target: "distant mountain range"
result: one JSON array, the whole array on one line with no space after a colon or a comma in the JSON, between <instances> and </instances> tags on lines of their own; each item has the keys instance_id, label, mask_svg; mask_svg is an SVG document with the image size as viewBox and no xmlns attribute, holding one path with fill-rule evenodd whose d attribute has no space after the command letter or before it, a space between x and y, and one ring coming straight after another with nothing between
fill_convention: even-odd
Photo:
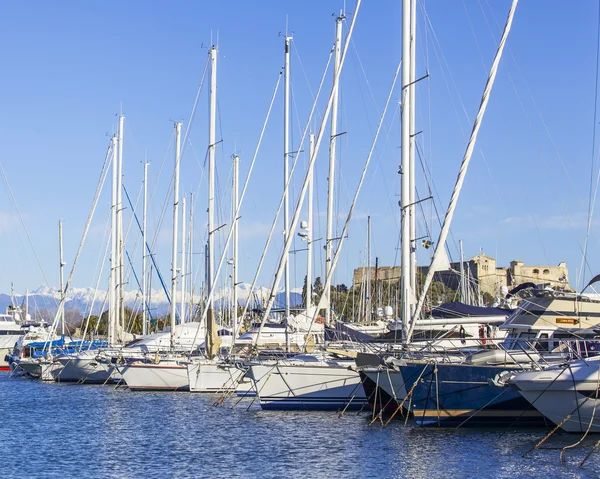
<instances>
[{"instance_id":1,"label":"distant mountain range","mask_svg":"<svg viewBox=\"0 0 600 479\"><path fill-rule=\"evenodd\" d=\"M88 314L91 308L92 314L98 315L107 308L107 291L97 291L92 288L73 288L67 292L67 298L65 304L65 311L77 311L84 315ZM55 313L60 300L59 288L43 285L28 295L29 309L33 317L35 312L39 313L42 309L49 313ZM153 290L150 299L150 307L154 315L159 316L167 314L169 310L169 304L166 294L161 290ZM10 304L25 305L26 297L22 294L9 295L0 293L0 313L5 311ZM215 297L215 304L218 309L231 303L231 290L221 290ZM132 308L139 308L141 297L139 292L125 291L125 305ZM238 285L238 303L243 306L248 299L251 285L244 283ZM301 289L290 292L290 301L292 306L302 304L302 298ZM262 301L266 302L269 292L267 288L261 287L255 292L254 297L258 302ZM285 303L285 293L281 290L276 296L275 307L282 307ZM200 296L195 296L196 301L200 300Z\"/></svg>"}]
</instances>

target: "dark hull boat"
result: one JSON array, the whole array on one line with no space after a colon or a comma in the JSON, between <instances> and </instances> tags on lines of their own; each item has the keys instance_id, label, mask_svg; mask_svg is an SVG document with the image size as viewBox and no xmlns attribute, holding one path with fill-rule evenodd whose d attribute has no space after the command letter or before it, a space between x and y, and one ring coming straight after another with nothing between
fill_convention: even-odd
<instances>
[{"instance_id":1,"label":"dark hull boat","mask_svg":"<svg viewBox=\"0 0 600 479\"><path fill-rule=\"evenodd\" d=\"M452 427L461 426L512 426L517 427L548 426L549 422L513 389L503 384L503 378L512 372L521 371L521 366L499 366L437 363L433 362L409 362L400 367L406 389L413 392L404 404L409 403L416 422L420 426Z\"/></svg>"},{"instance_id":2,"label":"dark hull boat","mask_svg":"<svg viewBox=\"0 0 600 479\"><path fill-rule=\"evenodd\" d=\"M382 412L385 414L398 414L399 400L393 396L391 382L385 372L380 373L371 371L359 371L360 377L363 387L370 409L376 413Z\"/></svg>"}]
</instances>

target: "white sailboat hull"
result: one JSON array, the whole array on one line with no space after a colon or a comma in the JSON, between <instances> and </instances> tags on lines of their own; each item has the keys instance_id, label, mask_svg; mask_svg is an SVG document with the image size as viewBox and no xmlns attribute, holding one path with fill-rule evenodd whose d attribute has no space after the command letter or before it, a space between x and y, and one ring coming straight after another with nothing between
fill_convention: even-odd
<instances>
[{"instance_id":1,"label":"white sailboat hull","mask_svg":"<svg viewBox=\"0 0 600 479\"><path fill-rule=\"evenodd\" d=\"M162 361L156 364L135 363L117 367L127 385L132 390L154 390L177 391L187 391L189 387L187 368L185 364L174 361Z\"/></svg>"},{"instance_id":2,"label":"white sailboat hull","mask_svg":"<svg viewBox=\"0 0 600 479\"><path fill-rule=\"evenodd\" d=\"M336 365L289 365L281 364L252 365L247 375L254 383L254 388L259 396L260 404L263 409L280 409L331 410L343 409L347 406L351 409L361 408L366 402L366 397L358 373L346 366Z\"/></svg>"},{"instance_id":3,"label":"white sailboat hull","mask_svg":"<svg viewBox=\"0 0 600 479\"><path fill-rule=\"evenodd\" d=\"M52 372L63 367L61 364L57 362L42 361L30 358L24 358L14 362L10 366L12 375L17 376L28 376L35 379L40 379L46 381L53 381Z\"/></svg>"},{"instance_id":4,"label":"white sailboat hull","mask_svg":"<svg viewBox=\"0 0 600 479\"><path fill-rule=\"evenodd\" d=\"M189 382L189 391L203 393L237 391L245 386L240 384L240 380L245 371L229 363L225 363L217 361L204 360L202 361L189 363L187 366L187 371Z\"/></svg>"},{"instance_id":5,"label":"white sailboat hull","mask_svg":"<svg viewBox=\"0 0 600 479\"><path fill-rule=\"evenodd\" d=\"M104 361L100 361L97 357L97 352L91 353L86 352L78 355L61 357L57 360L63 365L62 369L53 371L53 378L58 382L75 382L83 384L103 384L120 380L121 376L114 365Z\"/></svg>"}]
</instances>

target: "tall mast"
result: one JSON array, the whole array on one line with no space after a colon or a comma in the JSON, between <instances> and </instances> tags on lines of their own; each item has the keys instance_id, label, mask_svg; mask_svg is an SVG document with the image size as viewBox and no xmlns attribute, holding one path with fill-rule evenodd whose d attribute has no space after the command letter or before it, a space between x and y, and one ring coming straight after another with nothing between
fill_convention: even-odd
<instances>
[{"instance_id":1,"label":"tall mast","mask_svg":"<svg viewBox=\"0 0 600 479\"><path fill-rule=\"evenodd\" d=\"M450 226L459 196L474 149L478 134L486 109L509 32L511 28L514 15L518 0L513 0L509 11L500 42L491 67L482 96L479 108L459 171L442 226L428 273L425 279L418 302L415 309L414 318L418 318L423 306L428 288L432 281L434 272L441 261L443 251ZM408 332L408 339L412 333L415 322L413 321Z\"/></svg>"},{"instance_id":2,"label":"tall mast","mask_svg":"<svg viewBox=\"0 0 600 479\"><path fill-rule=\"evenodd\" d=\"M181 269L180 273L181 283L181 304L180 323L184 323L186 315L186 281L187 283L186 274L186 243L187 239L186 232L186 223L187 219L186 214L186 199L184 195L181 200L182 202L182 227L181 250Z\"/></svg>"},{"instance_id":3,"label":"tall mast","mask_svg":"<svg viewBox=\"0 0 600 479\"><path fill-rule=\"evenodd\" d=\"M232 227L234 228L233 235L233 246L232 285L233 333L234 340L237 336L238 319L237 316L238 301L237 288L238 280L237 276L238 264L238 235L239 231L238 226L238 221L235 215L238 210L239 204L239 190L238 186L239 172L239 157L236 155L233 156L233 163L232 206L233 210Z\"/></svg>"},{"instance_id":4,"label":"tall mast","mask_svg":"<svg viewBox=\"0 0 600 479\"><path fill-rule=\"evenodd\" d=\"M148 335L147 312L146 270L147 267L146 254L146 248L147 240L146 236L147 216L147 187L148 167L149 163L145 161L144 165L143 188L143 207L142 230L142 239L143 243L142 250L142 279L141 283L142 293L142 335Z\"/></svg>"},{"instance_id":5,"label":"tall mast","mask_svg":"<svg viewBox=\"0 0 600 479\"><path fill-rule=\"evenodd\" d=\"M63 260L63 245L62 224L62 220L59 220L58 226L59 228L59 254L60 276L60 295L61 303L64 304L65 291L64 290L64 276L63 272L65 263ZM64 313L64 307L61 311L61 317L62 333L63 337L65 333L65 327L64 320L65 322Z\"/></svg>"},{"instance_id":6,"label":"tall mast","mask_svg":"<svg viewBox=\"0 0 600 479\"><path fill-rule=\"evenodd\" d=\"M210 50L211 75L210 82L209 128L209 170L208 179L209 183L208 192L208 237L207 260L207 284L206 291L211 291L214 279L214 239L213 234L215 229L214 225L215 173L216 124L216 95L217 84L216 79L217 69L217 49L214 45ZM215 321L213 315L214 311L213 306L213 300L211 296L206 307L208 308L205 348L207 357L211 359L216 355L218 344Z\"/></svg>"},{"instance_id":7,"label":"tall mast","mask_svg":"<svg viewBox=\"0 0 600 479\"><path fill-rule=\"evenodd\" d=\"M289 229L289 200L288 193L285 189L289 176L289 172L288 157L290 152L289 147L289 121L290 111L289 107L290 101L290 46L292 38L286 34L285 39L284 72L284 141L283 149L284 151L284 176L283 180L284 190L284 244L290 232ZM288 256L285 260L284 278L285 286L285 324L286 352L290 352L290 341L288 329L288 323L290 315L290 281Z\"/></svg>"},{"instance_id":8,"label":"tall mast","mask_svg":"<svg viewBox=\"0 0 600 479\"><path fill-rule=\"evenodd\" d=\"M410 134L410 97L409 93L410 73L410 0L402 0L402 71L401 75L402 91L401 103L402 107L401 118L401 200L401 277L401 317L404 342L408 336L408 331L411 312L412 295L410 275L411 248L410 227L410 213L409 209L410 201L410 156L409 152Z\"/></svg>"},{"instance_id":9,"label":"tall mast","mask_svg":"<svg viewBox=\"0 0 600 479\"><path fill-rule=\"evenodd\" d=\"M125 117L122 113L119 118L118 143L118 167L117 190L117 207L118 255L118 292L119 325L118 338L121 342L125 326L124 299L124 251L123 228L123 220L122 216L123 206L122 198L123 158L123 149L124 121Z\"/></svg>"},{"instance_id":10,"label":"tall mast","mask_svg":"<svg viewBox=\"0 0 600 479\"><path fill-rule=\"evenodd\" d=\"M311 170L308 187L308 202L307 241L307 263L306 286L306 305L305 303L306 311L309 316L313 314L312 307L312 253L313 231L313 189L314 171ZM315 135L311 133L309 137L309 157L312 157L314 153L315 141Z\"/></svg>"},{"instance_id":11,"label":"tall mast","mask_svg":"<svg viewBox=\"0 0 600 479\"><path fill-rule=\"evenodd\" d=\"M179 199L179 180L180 156L181 122L175 122L175 157L173 211L172 265L171 272L171 289L170 334L170 346L172 351L174 348L174 333L176 322L177 298L176 299L177 285L177 253L178 231Z\"/></svg>"},{"instance_id":12,"label":"tall mast","mask_svg":"<svg viewBox=\"0 0 600 479\"><path fill-rule=\"evenodd\" d=\"M326 239L325 278L330 274L332 259L333 225L334 193L335 167L336 157L336 144L338 133L337 122L338 124L338 107L339 77L336 82L334 74L333 99L332 99L331 122L331 128L329 150L329 168L328 185L327 208ZM338 71L340 64L341 55L342 23L345 17L341 13L336 20L336 37L334 47L334 72ZM323 292L326 307L325 312L325 323L330 324L331 318L330 287L327 287Z\"/></svg>"},{"instance_id":13,"label":"tall mast","mask_svg":"<svg viewBox=\"0 0 600 479\"><path fill-rule=\"evenodd\" d=\"M194 317L194 306L193 267L193 200L193 194L191 191L190 195L189 220L189 226L188 230L189 242L188 267L188 275L190 279L189 283L190 287L189 303L190 321L193 321Z\"/></svg>"},{"instance_id":14,"label":"tall mast","mask_svg":"<svg viewBox=\"0 0 600 479\"><path fill-rule=\"evenodd\" d=\"M315 148L308 165L308 170L302 185L292 219L290 230L294 231L297 226L308 187L308 180L309 174L313 169L317 153L324 135L325 125L331 112L332 100L332 95L330 95L327 104L319 129L315 144ZM288 263L286 261L292 242L293 237L287 236L282 255L271 289L265 309L262 315L261 325L259 331L260 335L273 306L276 296L276 292L282 278L284 266ZM345 61L347 49L351 39L358 13L361 4L361 0L357 0L353 17L345 43L339 69L335 74L336 82L342 70ZM334 262L336 257L334 255Z\"/></svg>"},{"instance_id":15,"label":"tall mast","mask_svg":"<svg viewBox=\"0 0 600 479\"><path fill-rule=\"evenodd\" d=\"M463 244L462 239L459 240L460 258L460 266L459 270L460 272L460 282L461 300L464 304L468 302L467 298L466 289L466 280L464 268Z\"/></svg>"},{"instance_id":16,"label":"tall mast","mask_svg":"<svg viewBox=\"0 0 600 479\"><path fill-rule=\"evenodd\" d=\"M117 292L118 278L118 251L117 204L118 152L117 143L118 139L117 135L113 135L112 140L112 172L111 209L111 270L109 278L109 283L108 336L109 346L114 346L116 342L116 326L118 322Z\"/></svg>"},{"instance_id":17,"label":"tall mast","mask_svg":"<svg viewBox=\"0 0 600 479\"><path fill-rule=\"evenodd\" d=\"M366 311L366 321L371 321L371 308L372 310L371 291L371 219L369 215L367 218L367 264L366 299L365 303Z\"/></svg>"},{"instance_id":18,"label":"tall mast","mask_svg":"<svg viewBox=\"0 0 600 479\"><path fill-rule=\"evenodd\" d=\"M410 240L411 244L410 253L410 277L411 297L416 295L416 266L417 262L416 253L416 190L415 167L415 110L416 85L415 83L416 75L415 71L416 67L416 0L410 0L410 33L409 96L410 111L409 116L409 175L410 179L409 196L410 234ZM414 305L411 301L411 314L413 311Z\"/></svg>"}]
</instances>

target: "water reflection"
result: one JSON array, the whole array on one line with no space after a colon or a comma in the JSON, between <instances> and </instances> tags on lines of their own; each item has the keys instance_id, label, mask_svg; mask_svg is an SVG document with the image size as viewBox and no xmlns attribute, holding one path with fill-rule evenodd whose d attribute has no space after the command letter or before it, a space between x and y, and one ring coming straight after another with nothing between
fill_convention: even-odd
<instances>
[{"instance_id":1,"label":"water reflection","mask_svg":"<svg viewBox=\"0 0 600 479\"><path fill-rule=\"evenodd\" d=\"M232 477L385 478L443 478L596 477L600 464L599 455L593 455L583 471L576 466L590 448L569 453L567 466L560 466L557 451L538 451L529 458L520 457L544 435L546 431L522 431L458 429L421 429L395 422L384 428L377 423L369 427L370 415L347 414L341 420L333 413L286 412L261 411L248 400L235 407L213 407L214 397L185 393L156 393L136 392L104 386L81 386L10 379L4 373L0 378L0 437L4 438L0 477L62 478L67 477L108 478L228 478ZM552 445L566 445L580 438L563 434L556 437Z\"/></svg>"}]
</instances>

